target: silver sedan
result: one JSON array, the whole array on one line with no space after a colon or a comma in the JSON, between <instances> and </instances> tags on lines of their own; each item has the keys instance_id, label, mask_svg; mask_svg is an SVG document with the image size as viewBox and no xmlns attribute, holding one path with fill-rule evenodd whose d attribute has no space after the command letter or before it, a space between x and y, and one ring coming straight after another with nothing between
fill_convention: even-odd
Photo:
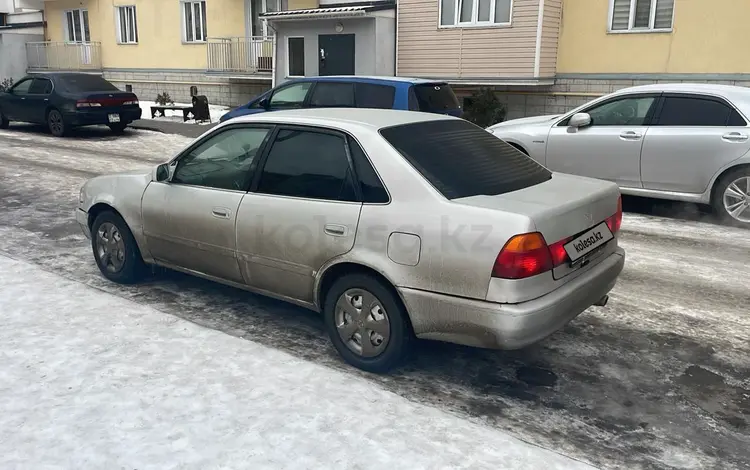
<instances>
[{"instance_id":1,"label":"silver sedan","mask_svg":"<svg viewBox=\"0 0 750 470\"><path fill-rule=\"evenodd\" d=\"M494 135L510 143L551 170L613 181L619 185L623 194L650 197L712 205L716 213L725 221L750 228L750 88L700 84L659 84L627 88L600 98L562 115L544 116L506 121L488 128Z\"/></svg>"},{"instance_id":2,"label":"silver sedan","mask_svg":"<svg viewBox=\"0 0 750 470\"><path fill-rule=\"evenodd\" d=\"M405 357L415 337L493 348L516 349L544 339L592 305L604 305L623 267L625 253L617 245L622 213L618 188L614 183L554 173L468 121L447 116L387 110L321 109L276 112L234 119L204 134L168 162L148 170L93 178L81 188L77 219L90 241L101 274L114 282L133 283L142 278L148 265L160 265L291 302L321 313L334 346L346 361L366 371L387 371Z\"/></svg>"}]
</instances>

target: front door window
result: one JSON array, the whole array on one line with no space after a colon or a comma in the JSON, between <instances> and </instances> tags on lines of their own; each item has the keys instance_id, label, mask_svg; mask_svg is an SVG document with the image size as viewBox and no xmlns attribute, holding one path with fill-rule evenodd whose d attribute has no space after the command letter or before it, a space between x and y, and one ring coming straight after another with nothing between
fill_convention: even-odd
<instances>
[{"instance_id":1,"label":"front door window","mask_svg":"<svg viewBox=\"0 0 750 470\"><path fill-rule=\"evenodd\" d=\"M300 82L281 88L274 92L270 99L269 106L272 109L289 109L300 108L303 106L305 99L312 84L311 82Z\"/></svg>"},{"instance_id":2,"label":"front door window","mask_svg":"<svg viewBox=\"0 0 750 470\"><path fill-rule=\"evenodd\" d=\"M85 9L77 9L73 10L65 11L66 19L66 38L67 42L78 43L87 43L91 41L90 35L88 11Z\"/></svg>"}]
</instances>

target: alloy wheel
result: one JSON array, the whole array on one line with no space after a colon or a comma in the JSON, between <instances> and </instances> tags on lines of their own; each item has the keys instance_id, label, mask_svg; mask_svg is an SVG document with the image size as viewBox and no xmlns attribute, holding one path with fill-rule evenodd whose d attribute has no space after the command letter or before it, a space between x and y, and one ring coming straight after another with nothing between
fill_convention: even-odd
<instances>
[{"instance_id":1,"label":"alloy wheel","mask_svg":"<svg viewBox=\"0 0 750 470\"><path fill-rule=\"evenodd\" d=\"M740 222L746 223L750 223L750 176L744 176L735 180L727 186L723 196L723 202L726 212L734 219Z\"/></svg>"},{"instance_id":2,"label":"alloy wheel","mask_svg":"<svg viewBox=\"0 0 750 470\"><path fill-rule=\"evenodd\" d=\"M364 289L354 288L344 292L337 301L335 308L335 324L339 336L348 349L362 357L375 357L381 354L386 348L390 339L390 321L387 313L380 300L371 293Z\"/></svg>"},{"instance_id":3,"label":"alloy wheel","mask_svg":"<svg viewBox=\"0 0 750 470\"><path fill-rule=\"evenodd\" d=\"M125 260L125 245L121 234L115 225L109 222L102 223L97 231L96 240L96 253L101 265L110 273L116 273L122 270Z\"/></svg>"},{"instance_id":4,"label":"alloy wheel","mask_svg":"<svg viewBox=\"0 0 750 470\"><path fill-rule=\"evenodd\" d=\"M58 111L53 110L49 114L48 118L50 131L55 135L62 135L64 128L64 124L62 116Z\"/></svg>"}]
</instances>

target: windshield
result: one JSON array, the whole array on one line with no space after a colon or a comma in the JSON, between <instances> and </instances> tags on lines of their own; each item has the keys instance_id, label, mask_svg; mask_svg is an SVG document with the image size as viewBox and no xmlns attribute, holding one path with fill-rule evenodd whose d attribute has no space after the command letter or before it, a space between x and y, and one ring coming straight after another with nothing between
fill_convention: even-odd
<instances>
[{"instance_id":1,"label":"windshield","mask_svg":"<svg viewBox=\"0 0 750 470\"><path fill-rule=\"evenodd\" d=\"M441 83L433 83L431 84L422 84L413 86L414 95L416 99L417 105L416 110L425 112L440 113L460 108L458 100L449 84Z\"/></svg>"},{"instance_id":2,"label":"windshield","mask_svg":"<svg viewBox=\"0 0 750 470\"><path fill-rule=\"evenodd\" d=\"M111 83L99 76L95 75L79 74L81 75L63 75L58 80L59 85L66 91L71 93L84 92L109 91L121 91Z\"/></svg>"},{"instance_id":3,"label":"windshield","mask_svg":"<svg viewBox=\"0 0 750 470\"><path fill-rule=\"evenodd\" d=\"M478 195L498 195L538 184L551 179L551 174L546 168L508 144L479 127L465 120L452 119L421 122L385 128L380 131L381 135L440 192L448 199L453 199Z\"/></svg>"}]
</instances>

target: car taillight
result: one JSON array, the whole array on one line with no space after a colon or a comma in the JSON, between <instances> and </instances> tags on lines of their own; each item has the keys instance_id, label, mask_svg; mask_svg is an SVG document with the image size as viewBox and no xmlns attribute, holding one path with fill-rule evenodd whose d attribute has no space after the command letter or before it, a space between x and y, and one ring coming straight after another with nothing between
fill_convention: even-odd
<instances>
[{"instance_id":1,"label":"car taillight","mask_svg":"<svg viewBox=\"0 0 750 470\"><path fill-rule=\"evenodd\" d=\"M505 245L496 258L492 272L493 277L508 279L520 279L530 277L551 270L553 266L553 259L549 248L540 232L534 232L513 236Z\"/></svg>"},{"instance_id":2,"label":"car taillight","mask_svg":"<svg viewBox=\"0 0 750 470\"><path fill-rule=\"evenodd\" d=\"M568 257L567 253L564 248L565 244L572 240L573 237L568 237L553 244L549 246L549 248L552 258L553 263L553 267L557 267L563 264L568 261Z\"/></svg>"},{"instance_id":3,"label":"car taillight","mask_svg":"<svg viewBox=\"0 0 750 470\"><path fill-rule=\"evenodd\" d=\"M620 195L618 198L617 210L615 214L607 218L606 221L608 227L613 234L615 234L619 231L621 227L623 214L622 209L622 198Z\"/></svg>"},{"instance_id":4,"label":"car taillight","mask_svg":"<svg viewBox=\"0 0 750 470\"><path fill-rule=\"evenodd\" d=\"M101 107L101 103L99 102L87 100L78 100L76 103L76 108L95 107Z\"/></svg>"}]
</instances>

